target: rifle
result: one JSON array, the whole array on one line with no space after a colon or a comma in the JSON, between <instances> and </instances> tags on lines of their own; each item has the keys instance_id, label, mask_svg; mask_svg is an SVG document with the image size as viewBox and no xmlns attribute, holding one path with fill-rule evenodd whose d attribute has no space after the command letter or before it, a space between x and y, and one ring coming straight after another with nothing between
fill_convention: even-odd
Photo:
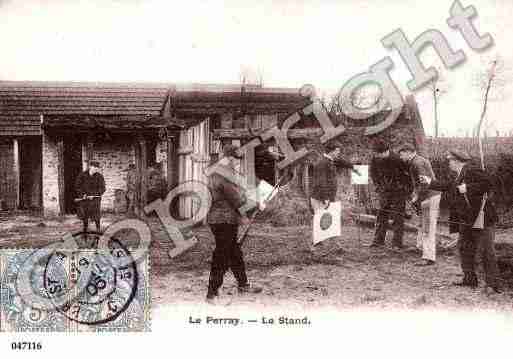
<instances>
[{"instance_id":1,"label":"rifle","mask_svg":"<svg viewBox=\"0 0 513 359\"><path fill-rule=\"evenodd\" d=\"M261 212L259 208L252 213L249 223L241 232L240 235L237 240L237 242L241 247L244 242L247 234L258 213L260 213ZM277 183L273 186L273 188L264 200L263 202L264 204L270 199L277 189L279 189L281 182L285 176L283 176L278 179Z\"/></svg>"},{"instance_id":2,"label":"rifle","mask_svg":"<svg viewBox=\"0 0 513 359\"><path fill-rule=\"evenodd\" d=\"M101 196L99 195L90 195L80 198L75 198L74 200L75 202L79 202L85 200L90 200L96 198L101 198Z\"/></svg>"}]
</instances>

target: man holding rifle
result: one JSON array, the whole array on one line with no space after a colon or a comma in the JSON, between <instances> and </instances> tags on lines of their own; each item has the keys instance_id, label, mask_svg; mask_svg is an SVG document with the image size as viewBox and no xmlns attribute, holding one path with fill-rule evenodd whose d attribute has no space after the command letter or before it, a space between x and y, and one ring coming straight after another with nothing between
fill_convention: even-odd
<instances>
[{"instance_id":1,"label":"man holding rifle","mask_svg":"<svg viewBox=\"0 0 513 359\"><path fill-rule=\"evenodd\" d=\"M215 248L213 253L207 295L207 302L213 302L218 295L218 290L221 286L226 271L231 270L238 284L239 293L261 293L262 288L250 286L247 278L243 256L237 237L239 224L248 225L249 221L245 214L241 214L239 210L245 203L246 197L241 188L220 173L214 172L209 177L209 187L212 197L212 204L206 219L215 238ZM223 157L220 161L220 166L229 173L233 173L233 178L237 177L235 169L235 161L241 157L236 146L227 143L223 148Z\"/></svg>"},{"instance_id":2,"label":"man holding rifle","mask_svg":"<svg viewBox=\"0 0 513 359\"><path fill-rule=\"evenodd\" d=\"M101 197L106 190L104 178L100 172L99 162L95 161L91 161L86 164L85 170L77 177L75 185L77 197L75 200L77 204L77 214L83 223L83 231L87 233L89 220L92 219L95 223L96 229L99 233L101 229L100 223L101 213Z\"/></svg>"},{"instance_id":3,"label":"man holding rifle","mask_svg":"<svg viewBox=\"0 0 513 359\"><path fill-rule=\"evenodd\" d=\"M467 154L456 150L448 152L447 159L451 170L456 173L456 180L447 182L437 181L425 176L420 177L421 182L429 185L430 189L448 192L450 200L450 233L459 232L459 246L461 265L464 276L462 281L453 284L474 288L478 288L478 279L475 271L476 263L476 254L479 250L485 273L486 291L501 292L498 281L498 270L494 247L495 225L498 219L495 207L490 197L490 193L492 189L492 183L488 174L477 165L472 164L471 159Z\"/></svg>"},{"instance_id":4,"label":"man holding rifle","mask_svg":"<svg viewBox=\"0 0 513 359\"><path fill-rule=\"evenodd\" d=\"M398 249L403 248L404 225L406 214L406 202L413 189L410 180L407 167L396 153L392 153L387 142L380 140L376 140L373 144L373 149L374 155L370 164L370 176L375 186L378 195L380 207L377 215L375 235L371 247L376 248L384 246L389 219L393 219L392 229L394 233L393 242L393 246Z\"/></svg>"}]
</instances>

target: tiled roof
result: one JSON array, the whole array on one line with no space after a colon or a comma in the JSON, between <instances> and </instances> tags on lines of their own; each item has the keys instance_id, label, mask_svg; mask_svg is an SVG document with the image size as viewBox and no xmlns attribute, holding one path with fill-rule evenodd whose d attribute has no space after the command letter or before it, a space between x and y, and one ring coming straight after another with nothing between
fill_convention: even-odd
<instances>
[{"instance_id":1,"label":"tiled roof","mask_svg":"<svg viewBox=\"0 0 513 359\"><path fill-rule=\"evenodd\" d=\"M60 82L0 82L0 135L40 135L40 115L45 118L60 117L81 117L88 116L109 119L153 117L172 115L183 116L186 121L188 116L213 114L240 110L242 101L240 85L223 85L185 84L181 85L157 83L106 83ZM298 94L297 89L277 89L249 86L244 99L246 113L286 112L298 107L299 102L304 101Z\"/></svg>"}]
</instances>

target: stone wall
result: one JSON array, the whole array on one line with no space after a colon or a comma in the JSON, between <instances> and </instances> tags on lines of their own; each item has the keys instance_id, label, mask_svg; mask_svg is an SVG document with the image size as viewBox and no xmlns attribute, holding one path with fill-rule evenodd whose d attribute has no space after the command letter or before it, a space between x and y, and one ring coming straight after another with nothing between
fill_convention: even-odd
<instances>
[{"instance_id":1,"label":"stone wall","mask_svg":"<svg viewBox=\"0 0 513 359\"><path fill-rule=\"evenodd\" d=\"M131 163L135 163L135 154L131 138L126 136L113 136L110 142L94 143L92 151L92 159L100 163L101 172L105 179L106 191L102 199L102 210L108 210L110 211L114 209L114 195L116 190L121 190L126 191L126 178L127 174L126 170Z\"/></svg>"},{"instance_id":2,"label":"stone wall","mask_svg":"<svg viewBox=\"0 0 513 359\"><path fill-rule=\"evenodd\" d=\"M58 178L58 163L57 144L54 138L49 137L46 133L43 134L42 149L42 170L43 202L44 216L59 215L59 201Z\"/></svg>"},{"instance_id":3,"label":"stone wall","mask_svg":"<svg viewBox=\"0 0 513 359\"><path fill-rule=\"evenodd\" d=\"M106 191L102 199L102 210L106 211L110 211L114 210L114 202L116 189L126 191L126 179L128 166L135 163L135 153L131 137L125 136L112 136L108 142L94 142L92 150L92 159L100 163L101 172L104 177L106 186ZM43 144L42 148L43 154L43 206L45 216L59 215L59 202L57 156L57 143L55 138L43 134ZM156 161L162 163L164 176L166 174L167 163L166 160L167 156L166 141L160 141L156 148ZM85 156L85 146L83 152L83 159Z\"/></svg>"}]
</instances>

